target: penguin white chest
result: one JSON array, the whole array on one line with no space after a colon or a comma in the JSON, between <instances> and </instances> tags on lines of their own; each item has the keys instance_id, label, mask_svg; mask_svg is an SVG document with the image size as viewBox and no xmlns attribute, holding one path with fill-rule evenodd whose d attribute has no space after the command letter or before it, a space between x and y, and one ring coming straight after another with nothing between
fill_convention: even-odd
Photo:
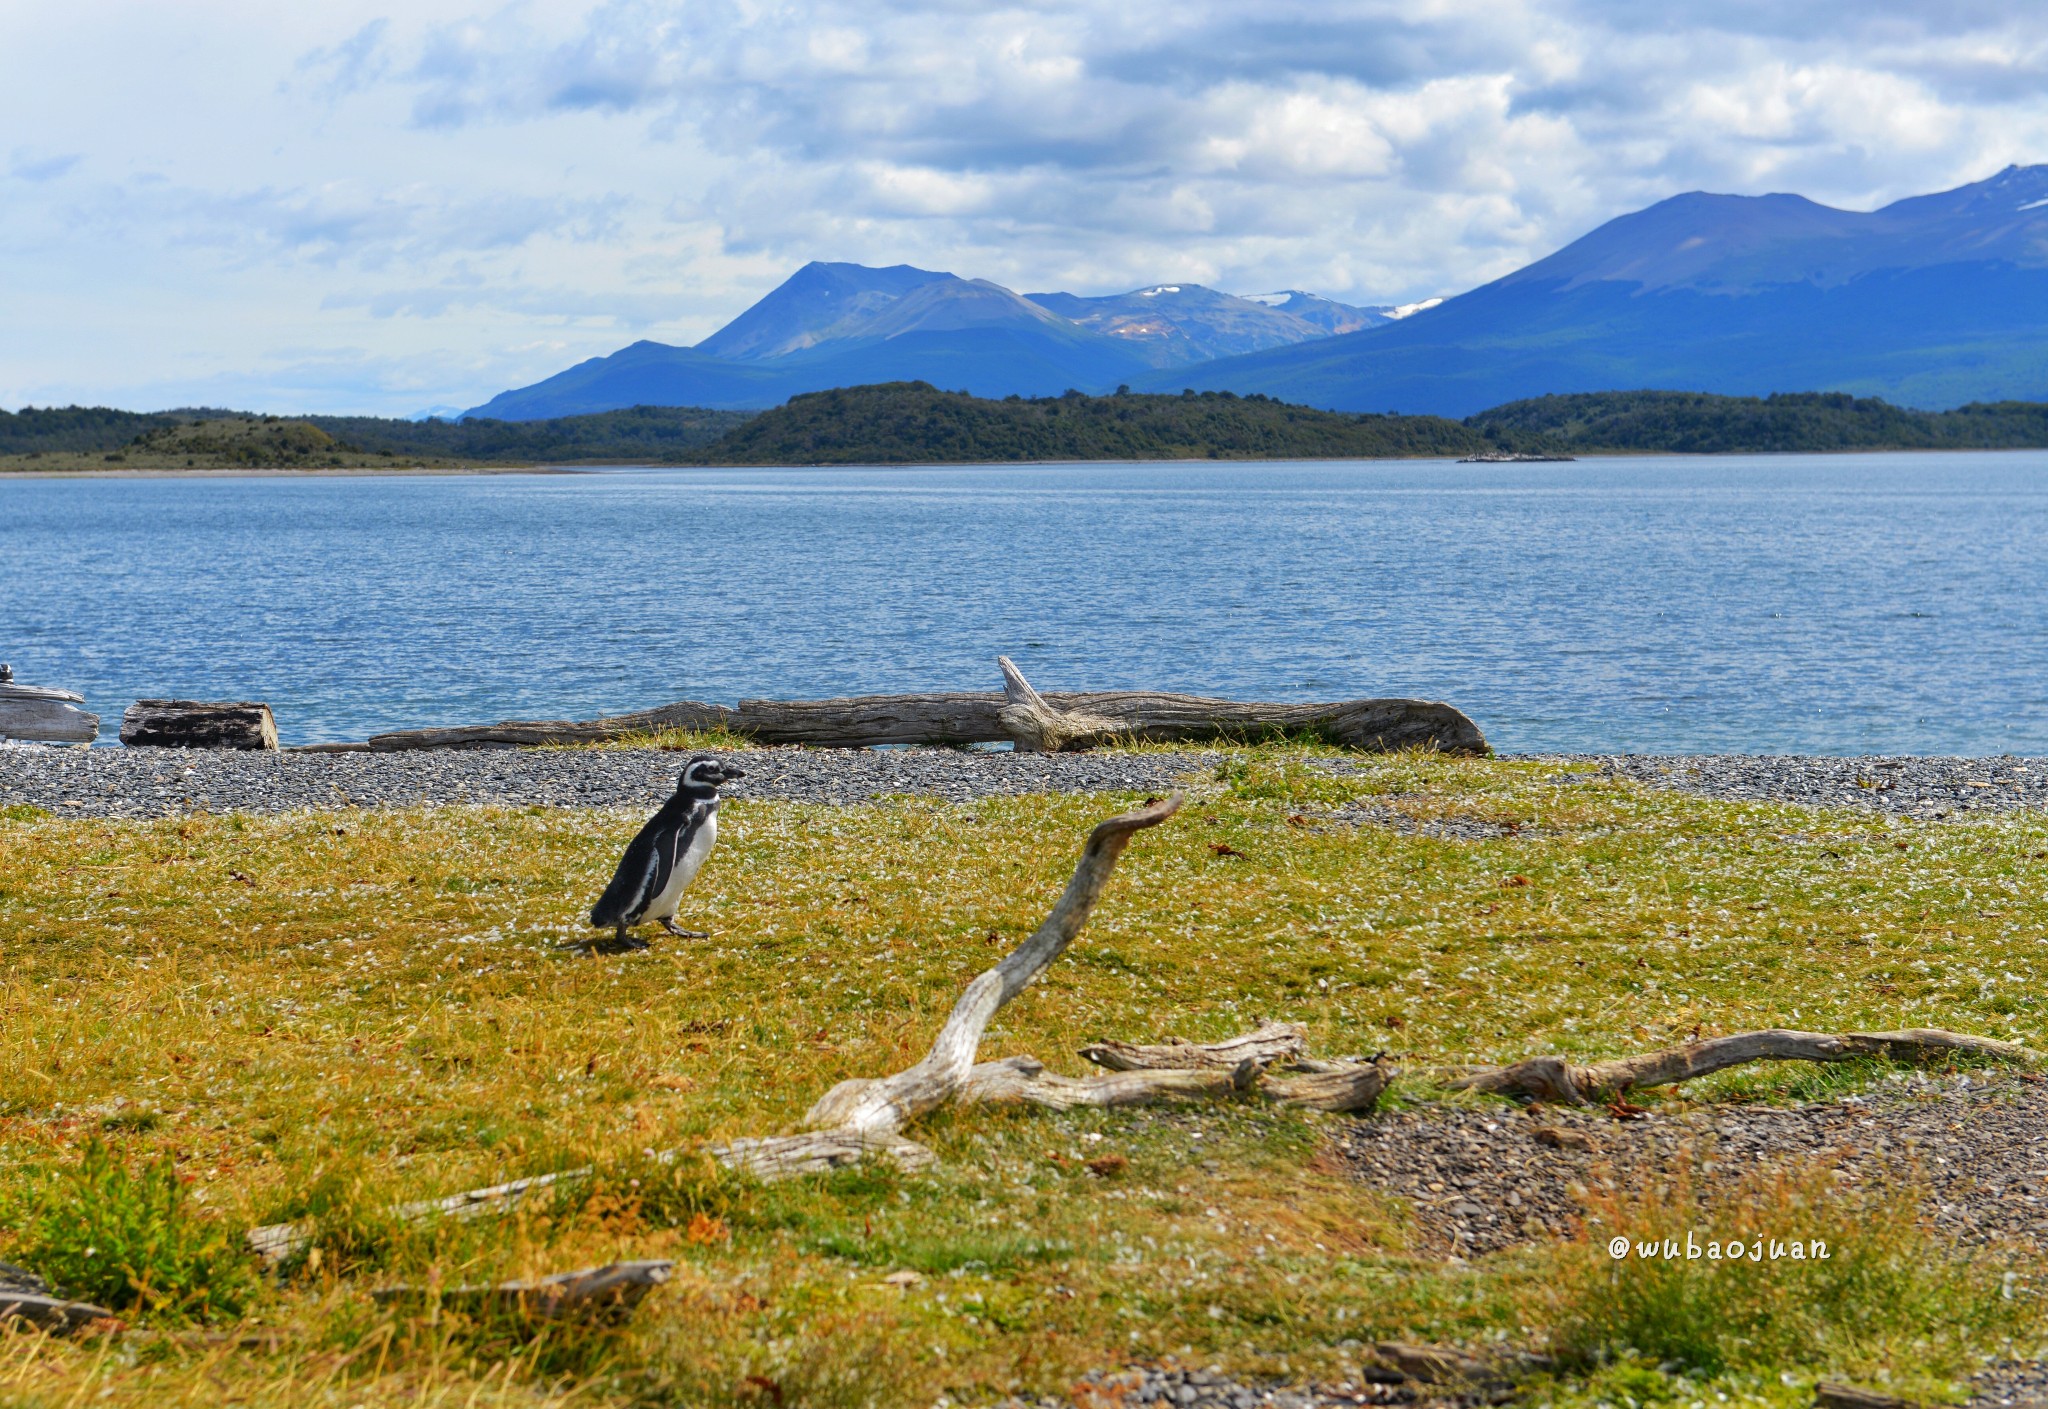
<instances>
[{"instance_id":1,"label":"penguin white chest","mask_svg":"<svg viewBox=\"0 0 2048 1409\"><path fill-rule=\"evenodd\" d=\"M688 843L677 858L667 883L648 908L645 918L655 920L673 917L677 912L682 894L691 884L712 850L716 833L716 811L714 808L690 837Z\"/></svg>"}]
</instances>

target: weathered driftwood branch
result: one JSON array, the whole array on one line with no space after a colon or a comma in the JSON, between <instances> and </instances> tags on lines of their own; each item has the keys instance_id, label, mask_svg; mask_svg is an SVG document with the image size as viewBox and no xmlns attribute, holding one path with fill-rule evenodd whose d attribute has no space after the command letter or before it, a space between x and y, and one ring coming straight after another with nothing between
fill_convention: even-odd
<instances>
[{"instance_id":1,"label":"weathered driftwood branch","mask_svg":"<svg viewBox=\"0 0 2048 1409\"><path fill-rule=\"evenodd\" d=\"M1005 681L1004 700L997 718L1020 752L1055 752L1084 749L1114 740L1122 730L1113 720L1083 712L1054 709L1029 683L1007 655L996 658Z\"/></svg>"},{"instance_id":2,"label":"weathered driftwood branch","mask_svg":"<svg viewBox=\"0 0 2048 1409\"><path fill-rule=\"evenodd\" d=\"M1578 1066L1561 1056L1547 1055L1467 1074L1449 1083L1452 1088L1521 1096L1561 1104L1590 1104L1636 1089L1682 1082L1740 1065L1761 1061L1835 1062L1870 1056L1910 1059L1938 1051L1964 1052L2025 1064L2038 1063L2040 1056L2017 1044L1932 1029L1834 1035L1773 1028L1710 1039L1658 1051Z\"/></svg>"},{"instance_id":3,"label":"weathered driftwood branch","mask_svg":"<svg viewBox=\"0 0 2048 1409\"><path fill-rule=\"evenodd\" d=\"M267 704L256 702L214 702L159 699L136 700L124 714L119 737L125 746L260 751L278 749L275 721Z\"/></svg>"},{"instance_id":4,"label":"weathered driftwood branch","mask_svg":"<svg viewBox=\"0 0 2048 1409\"><path fill-rule=\"evenodd\" d=\"M555 1186L571 1184L588 1177L592 1171L586 1167L525 1178L459 1193L448 1197L405 1204L390 1210L391 1216L402 1221L416 1222L434 1218L463 1220L506 1213L518 1207L531 1193ZM309 1246L315 1231L311 1223L302 1221L261 1226L245 1234L247 1245L268 1264L281 1264Z\"/></svg>"},{"instance_id":5,"label":"weathered driftwood branch","mask_svg":"<svg viewBox=\"0 0 2048 1409\"><path fill-rule=\"evenodd\" d=\"M710 1152L723 1166L766 1181L824 1172L873 1159L885 1160L910 1173L927 1167L937 1159L928 1148L892 1131L864 1131L830 1130L783 1137L747 1138L712 1147Z\"/></svg>"},{"instance_id":6,"label":"weathered driftwood branch","mask_svg":"<svg viewBox=\"0 0 2048 1409\"><path fill-rule=\"evenodd\" d=\"M1071 1078L1047 1072L1037 1059L1027 1056L976 1065L961 1098L965 1102L1000 1105L1028 1104L1058 1110L1080 1107L1105 1108L1154 1104L1169 1101L1255 1096L1279 1105L1330 1111L1361 1111L1373 1108L1390 1080L1388 1071L1373 1063L1311 1063L1322 1070L1276 1076L1257 1057L1246 1057L1234 1068L1200 1065L1119 1070L1089 1078Z\"/></svg>"},{"instance_id":7,"label":"weathered driftwood branch","mask_svg":"<svg viewBox=\"0 0 2048 1409\"><path fill-rule=\"evenodd\" d=\"M118 1318L110 1310L88 1303L73 1301L42 1293L0 1289L0 1326L11 1320L24 1321L54 1333L61 1333L97 1325L118 1325Z\"/></svg>"},{"instance_id":8,"label":"weathered driftwood branch","mask_svg":"<svg viewBox=\"0 0 2048 1409\"><path fill-rule=\"evenodd\" d=\"M1264 1065L1294 1061L1306 1051L1306 1038L1301 1028L1293 1024L1267 1023L1253 1031L1217 1043L1197 1044L1174 1038L1161 1045L1146 1046L1111 1040L1080 1048L1080 1056L1110 1071L1181 1070L1209 1067L1234 1068L1248 1058Z\"/></svg>"},{"instance_id":9,"label":"weathered driftwood branch","mask_svg":"<svg viewBox=\"0 0 2048 1409\"><path fill-rule=\"evenodd\" d=\"M438 1302L441 1307L475 1315L496 1313L527 1320L624 1319L653 1289L669 1281L674 1263L666 1259L616 1263L564 1273L530 1281L510 1281L496 1285L438 1289L404 1284L372 1291L374 1300L385 1305Z\"/></svg>"},{"instance_id":10,"label":"weathered driftwood branch","mask_svg":"<svg viewBox=\"0 0 2048 1409\"><path fill-rule=\"evenodd\" d=\"M1072 1078L1048 1072L1035 1057L1021 1056L973 1066L959 1098L966 1103L997 1105L1029 1104L1057 1110L1145 1105L1176 1100L1209 1100L1253 1091L1263 1070L1255 1060L1242 1061L1236 1069L1132 1070L1088 1078Z\"/></svg>"},{"instance_id":11,"label":"weathered driftwood branch","mask_svg":"<svg viewBox=\"0 0 2048 1409\"><path fill-rule=\"evenodd\" d=\"M399 731L375 735L364 744L309 745L309 751L399 751L416 749L502 747L599 742L670 729L721 730L764 744L839 747L1010 742L1031 750L1077 749L1119 738L1159 742L1196 742L1306 735L1370 752L1420 747L1458 755L1489 752L1484 736L1469 718L1447 704L1401 699L1369 699L1328 703L1272 704L1143 691L1043 694L1032 688L1007 658L1000 658L1006 692L938 692L795 701L742 700L736 709L688 700L650 710L587 721L509 721L488 725Z\"/></svg>"},{"instance_id":12,"label":"weathered driftwood branch","mask_svg":"<svg viewBox=\"0 0 2048 1409\"><path fill-rule=\"evenodd\" d=\"M957 1097L965 1089L987 1023L1073 942L1085 924L1133 834L1167 820L1177 811L1182 797L1176 794L1104 821L1091 832L1073 876L1045 921L1017 950L970 983L942 1027L925 1059L890 1078L843 1080L816 1102L805 1118L808 1126L830 1133L888 1133Z\"/></svg>"},{"instance_id":13,"label":"weathered driftwood branch","mask_svg":"<svg viewBox=\"0 0 2048 1409\"><path fill-rule=\"evenodd\" d=\"M1814 1409L1928 1409L1922 1401L1878 1393L1835 1382L1822 1381L1814 1386Z\"/></svg>"},{"instance_id":14,"label":"weathered driftwood branch","mask_svg":"<svg viewBox=\"0 0 2048 1409\"><path fill-rule=\"evenodd\" d=\"M98 736L99 717L82 709L83 696L63 689L14 684L10 667L0 663L0 738L53 743L92 743Z\"/></svg>"}]
</instances>

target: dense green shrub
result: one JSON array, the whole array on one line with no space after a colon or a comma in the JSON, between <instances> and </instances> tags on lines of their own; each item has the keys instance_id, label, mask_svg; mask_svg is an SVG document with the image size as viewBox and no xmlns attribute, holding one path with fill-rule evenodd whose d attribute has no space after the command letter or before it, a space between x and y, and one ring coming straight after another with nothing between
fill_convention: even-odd
<instances>
[{"instance_id":1,"label":"dense green shrub","mask_svg":"<svg viewBox=\"0 0 2048 1409\"><path fill-rule=\"evenodd\" d=\"M168 1321L219 1319L237 1315L257 1286L248 1256L234 1230L194 1209L167 1155L132 1171L103 1141L91 1140L78 1165L59 1173L29 1212L22 1242L22 1259L67 1296Z\"/></svg>"}]
</instances>

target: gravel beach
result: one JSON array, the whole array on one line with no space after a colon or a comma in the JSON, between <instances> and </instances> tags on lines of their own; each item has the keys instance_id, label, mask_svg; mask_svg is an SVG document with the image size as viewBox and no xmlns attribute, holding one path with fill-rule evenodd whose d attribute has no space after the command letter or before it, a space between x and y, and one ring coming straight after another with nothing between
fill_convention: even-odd
<instances>
[{"instance_id":1,"label":"gravel beach","mask_svg":"<svg viewBox=\"0 0 2048 1409\"><path fill-rule=\"evenodd\" d=\"M1617 1120L1605 1111L1545 1107L1534 1116L1504 1106L1473 1109L1431 1107L1376 1116L1348 1125L1335 1145L1354 1177L1411 1202L1419 1252L1431 1256L1478 1256L1531 1240L1566 1236L1581 1209L1573 1192L1616 1180L1635 1185L1687 1158L1704 1197L1749 1171L1816 1159L1829 1161L1847 1185L1901 1178L1917 1180L1928 1191L1927 1213L1939 1229L1959 1242L2016 1250L2048 1247L2048 1084L2009 1075L1977 1073L1940 1078L1917 1074L1895 1076L1866 1094L1790 1107L1742 1104Z\"/></svg>"},{"instance_id":2,"label":"gravel beach","mask_svg":"<svg viewBox=\"0 0 2048 1409\"><path fill-rule=\"evenodd\" d=\"M647 808L669 795L683 758L660 750L447 750L379 754L249 753L0 744L0 803L28 803L72 816L161 817L197 811L262 813L434 803ZM1560 768L1552 781L1563 787L1609 777L1726 800L1860 807L1930 820L2048 807L2048 758L1843 758L1808 756L1704 756L1598 755L1538 757ZM1208 752L1040 754L932 749L828 750L777 748L737 752L748 777L727 791L731 797L848 804L894 794L933 795L954 801L1033 792L1159 791L1212 771L1220 755ZM1372 763L1325 760L1318 764L1336 771L1368 770Z\"/></svg>"},{"instance_id":3,"label":"gravel beach","mask_svg":"<svg viewBox=\"0 0 2048 1409\"><path fill-rule=\"evenodd\" d=\"M325 754L0 746L0 803L28 803L67 816L149 818L203 811L260 813L423 804L653 808L671 794L687 754L657 750L456 750ZM851 804L889 795L935 795L952 801L1037 792L1165 791L1188 773L1213 770L1215 754L1030 754L930 749L880 750L743 750L732 755L747 776L724 791L728 798Z\"/></svg>"},{"instance_id":4,"label":"gravel beach","mask_svg":"<svg viewBox=\"0 0 2048 1409\"><path fill-rule=\"evenodd\" d=\"M1841 757L1803 755L1596 755L1559 758L1560 763L1596 764L1600 775L1732 801L1777 801L1819 806L1853 806L1930 819L1945 819L1961 815L2048 808L2048 758L2005 755L1985 758L1885 756Z\"/></svg>"}]
</instances>

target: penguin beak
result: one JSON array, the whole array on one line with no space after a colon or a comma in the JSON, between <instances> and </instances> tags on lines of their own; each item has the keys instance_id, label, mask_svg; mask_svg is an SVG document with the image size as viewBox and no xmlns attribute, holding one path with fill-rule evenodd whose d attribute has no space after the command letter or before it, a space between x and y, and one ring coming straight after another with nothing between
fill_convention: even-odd
<instances>
[{"instance_id":1,"label":"penguin beak","mask_svg":"<svg viewBox=\"0 0 2048 1409\"><path fill-rule=\"evenodd\" d=\"M746 776L744 771L734 766L720 764L720 770L723 780L730 780Z\"/></svg>"}]
</instances>

